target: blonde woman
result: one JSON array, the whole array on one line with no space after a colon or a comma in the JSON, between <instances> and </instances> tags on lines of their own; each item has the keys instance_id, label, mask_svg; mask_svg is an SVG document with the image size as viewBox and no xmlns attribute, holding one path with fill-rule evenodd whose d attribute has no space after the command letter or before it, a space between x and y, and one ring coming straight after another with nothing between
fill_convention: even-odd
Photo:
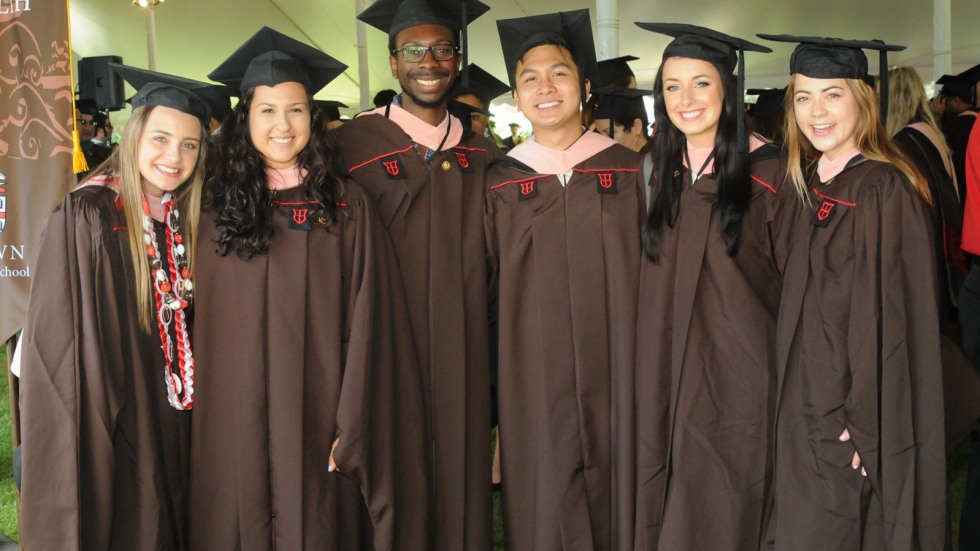
<instances>
[{"instance_id":1,"label":"blonde woman","mask_svg":"<svg viewBox=\"0 0 980 551\"><path fill-rule=\"evenodd\" d=\"M908 67L900 67L888 71L889 85L887 133L894 143L925 177L935 202L932 220L937 273L940 291L939 300L941 326L945 332L956 318L956 297L967 270L964 254L960 246L963 220L961 204L950 150L929 106L922 81L915 69Z\"/></svg>"},{"instance_id":2,"label":"blonde woman","mask_svg":"<svg viewBox=\"0 0 980 551\"><path fill-rule=\"evenodd\" d=\"M764 38L799 43L790 60L791 78L786 98L786 132L790 177L804 207L795 225L793 242L785 269L777 332L777 372L773 491L767 535L776 550L876 549L942 549L944 540L945 482L942 376L929 213L931 196L925 180L888 141L879 117L874 90L869 84L864 47L883 51L901 49L880 42L760 35Z\"/></svg>"},{"instance_id":3,"label":"blonde woman","mask_svg":"<svg viewBox=\"0 0 980 551\"><path fill-rule=\"evenodd\" d=\"M190 414L194 401L194 350L189 339L193 299L194 257L210 105L189 89L209 85L136 69L116 67L139 91L132 99L134 110L124 131L124 141L101 168L89 176L52 214L44 233L30 299L23 356L21 402L23 431L22 546L32 549L182 550L186 548L184 495Z\"/></svg>"}]
</instances>

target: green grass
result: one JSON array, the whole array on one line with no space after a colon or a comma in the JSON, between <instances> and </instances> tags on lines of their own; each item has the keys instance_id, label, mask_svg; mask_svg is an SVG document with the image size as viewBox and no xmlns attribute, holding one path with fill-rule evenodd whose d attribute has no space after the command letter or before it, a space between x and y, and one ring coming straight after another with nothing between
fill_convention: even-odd
<instances>
[{"instance_id":1,"label":"green grass","mask_svg":"<svg viewBox=\"0 0 980 551\"><path fill-rule=\"evenodd\" d=\"M11 433L11 424L7 373L6 346L2 345L0 349L0 389L0 533L15 541L19 541L19 530L17 514L17 492L13 482L12 469L12 453L13 445Z\"/></svg>"}]
</instances>

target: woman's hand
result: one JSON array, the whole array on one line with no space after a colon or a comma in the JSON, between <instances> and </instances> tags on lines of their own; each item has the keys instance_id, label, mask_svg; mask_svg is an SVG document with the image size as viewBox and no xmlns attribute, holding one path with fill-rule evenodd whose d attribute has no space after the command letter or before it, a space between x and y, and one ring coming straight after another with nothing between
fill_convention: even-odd
<instances>
[{"instance_id":1,"label":"woman's hand","mask_svg":"<svg viewBox=\"0 0 980 551\"><path fill-rule=\"evenodd\" d=\"M335 450L339 443L339 435L333 443L331 448L331 452L328 461L328 472L332 472L336 471L339 472L339 468L336 464L334 460L333 454Z\"/></svg>"},{"instance_id":2,"label":"woman's hand","mask_svg":"<svg viewBox=\"0 0 980 551\"><path fill-rule=\"evenodd\" d=\"M867 476L866 470L862 465L861 459L857 451L855 451L852 459L851 464L852 468L855 469L861 468L861 473L863 476ZM842 442L849 442L851 438L846 427L838 439Z\"/></svg>"}]
</instances>

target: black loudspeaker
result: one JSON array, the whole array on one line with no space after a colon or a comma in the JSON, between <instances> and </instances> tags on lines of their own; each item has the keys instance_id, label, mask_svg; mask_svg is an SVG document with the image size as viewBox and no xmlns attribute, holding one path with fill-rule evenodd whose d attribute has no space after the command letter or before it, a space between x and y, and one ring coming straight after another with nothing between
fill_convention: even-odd
<instances>
[{"instance_id":1,"label":"black loudspeaker","mask_svg":"<svg viewBox=\"0 0 980 551\"><path fill-rule=\"evenodd\" d=\"M78 67L79 100L92 100L100 110L119 110L125 107L125 97L124 80L110 69L109 62L122 63L122 58L118 56L93 56L79 60Z\"/></svg>"}]
</instances>

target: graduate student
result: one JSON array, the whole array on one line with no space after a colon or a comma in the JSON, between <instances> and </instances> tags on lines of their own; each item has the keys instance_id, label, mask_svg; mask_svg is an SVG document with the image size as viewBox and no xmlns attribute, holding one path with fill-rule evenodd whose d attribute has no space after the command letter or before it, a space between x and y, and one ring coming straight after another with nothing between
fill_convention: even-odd
<instances>
[{"instance_id":1,"label":"graduate student","mask_svg":"<svg viewBox=\"0 0 980 551\"><path fill-rule=\"evenodd\" d=\"M657 129L652 146L651 204L643 231L644 259L640 287L637 368L638 500L637 546L641 549L690 549L733 550L757 549L760 541L768 465L770 412L775 326L779 300L779 236L788 230L774 215L778 188L786 171L776 148L747 133L743 116L743 68L733 74L745 51L767 52L771 49L700 26L666 23L636 23L640 28L674 37L666 49L653 86Z\"/></svg>"},{"instance_id":2,"label":"graduate student","mask_svg":"<svg viewBox=\"0 0 980 551\"><path fill-rule=\"evenodd\" d=\"M490 367L487 320L487 288L482 219L484 176L490 161L501 154L495 145L465 127L446 107L462 61L460 30L490 8L474 0L379 0L359 15L359 19L387 34L392 77L397 78L402 92L388 105L360 115L340 129L340 167L369 193L392 240L406 293L414 340L420 359L426 406L426 421L432 440L430 445L433 489L430 503L434 532L434 551L488 550L492 544L490 404Z\"/></svg>"},{"instance_id":3,"label":"graduate student","mask_svg":"<svg viewBox=\"0 0 980 551\"><path fill-rule=\"evenodd\" d=\"M582 127L582 102L597 74L588 9L568 12L497 21L515 101L532 124L533 137L512 149L503 161L492 166L487 178L486 225L495 307L498 366L499 426L505 537L508 550L608 550L632 548L633 490L632 410L637 280L640 260L640 223L644 208L637 153Z\"/></svg>"},{"instance_id":4,"label":"graduate student","mask_svg":"<svg viewBox=\"0 0 980 551\"><path fill-rule=\"evenodd\" d=\"M770 549L814 550L837 549L907 550L944 548L945 474L943 400L935 272L929 210L932 201L926 181L886 138L863 49L879 50L881 75L887 75L886 52L904 48L878 42L759 34L764 39L798 43L790 59L791 78L787 92L786 135L790 180L802 204L785 270L777 332L777 382L772 503L767 536ZM888 98L887 78L882 78L881 98Z\"/></svg>"},{"instance_id":5,"label":"graduate student","mask_svg":"<svg viewBox=\"0 0 980 551\"><path fill-rule=\"evenodd\" d=\"M195 405L196 348L190 338L196 283L195 251L198 247L198 225L207 125L211 117L209 104L193 91L210 85L171 76L117 65L113 68L139 91L132 98L133 112L123 132L124 140L98 172L93 172L52 214L44 232L28 310L22 354L21 391L22 438L21 545L29 549L186 550L187 467L191 408Z\"/></svg>"},{"instance_id":6,"label":"graduate student","mask_svg":"<svg viewBox=\"0 0 980 551\"><path fill-rule=\"evenodd\" d=\"M198 262L196 339L200 369L196 387L200 398L194 422L190 487L190 546L192 550L262 549L427 549L427 474L420 380L395 262L379 216L359 185L342 179L333 171L334 152L311 96L344 70L345 66L322 52L266 27L261 29L208 76L238 90L242 98L221 133L206 184Z\"/></svg>"}]
</instances>

